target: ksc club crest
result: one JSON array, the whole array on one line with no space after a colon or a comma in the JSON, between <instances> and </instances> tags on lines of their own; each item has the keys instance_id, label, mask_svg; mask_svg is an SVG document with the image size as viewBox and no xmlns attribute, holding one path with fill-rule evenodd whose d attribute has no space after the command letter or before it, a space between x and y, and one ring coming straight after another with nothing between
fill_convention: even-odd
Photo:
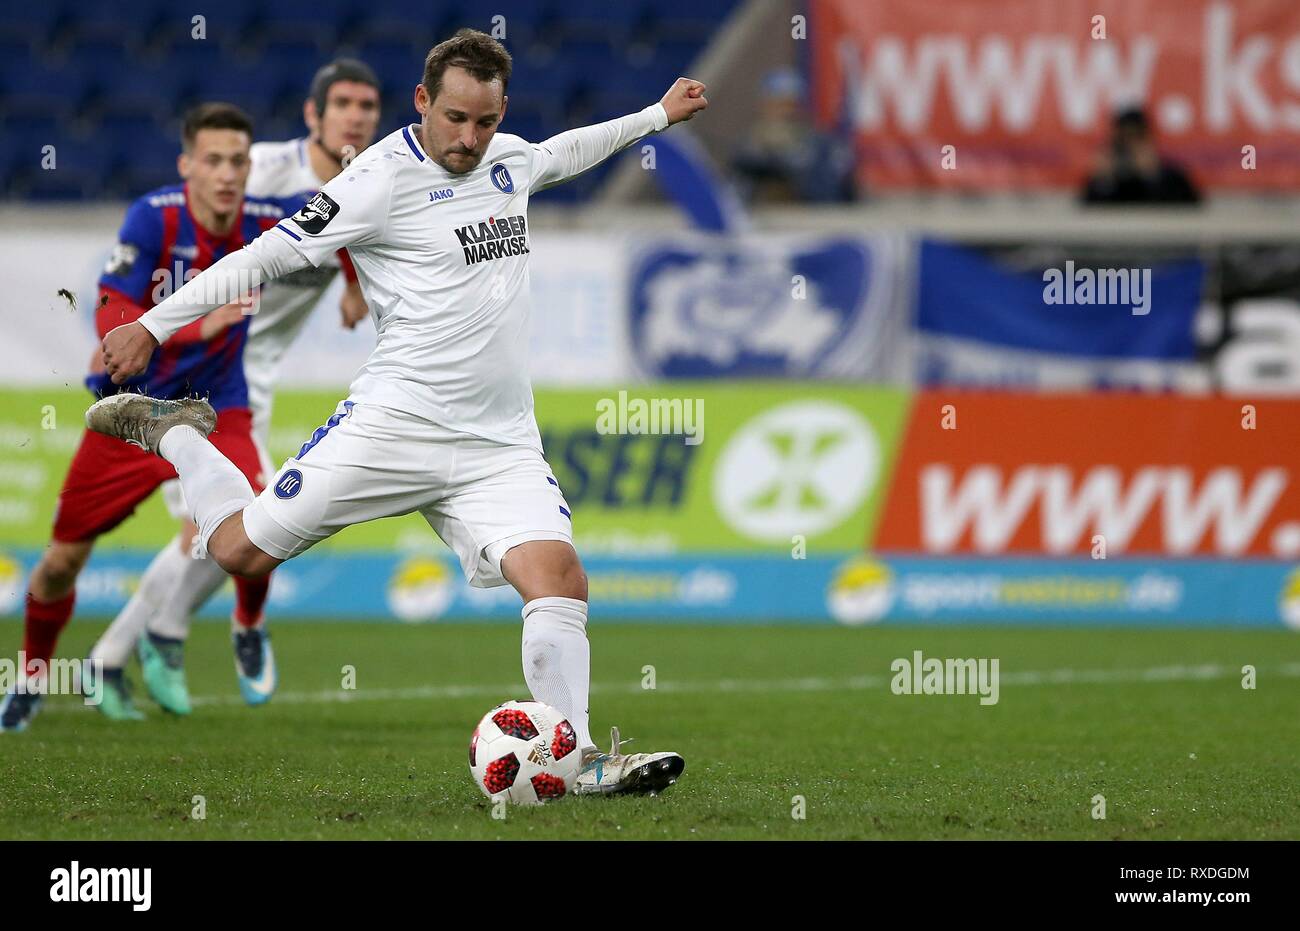
<instances>
[{"instance_id":1,"label":"ksc club crest","mask_svg":"<svg viewBox=\"0 0 1300 931\"><path fill-rule=\"evenodd\" d=\"M514 191L514 186L512 178L506 166L502 163L498 163L493 165L490 171L490 177L493 185L501 192L507 194L512 194Z\"/></svg>"}]
</instances>

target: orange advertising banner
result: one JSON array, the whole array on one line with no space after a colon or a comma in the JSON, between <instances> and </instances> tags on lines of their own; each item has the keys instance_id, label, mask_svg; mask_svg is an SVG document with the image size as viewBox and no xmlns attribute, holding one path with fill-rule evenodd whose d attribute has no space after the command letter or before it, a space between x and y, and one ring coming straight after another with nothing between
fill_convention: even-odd
<instances>
[{"instance_id":1,"label":"orange advertising banner","mask_svg":"<svg viewBox=\"0 0 1300 931\"><path fill-rule=\"evenodd\" d=\"M813 102L819 124L849 131L857 143L859 177L870 190L942 187L1004 190L1081 187L1107 142L1111 118L1118 109L1140 104L1147 111L1161 154L1181 165L1201 186L1244 189L1300 187L1300 4L1292 0L813 0L808 27Z\"/></svg>"},{"instance_id":2,"label":"orange advertising banner","mask_svg":"<svg viewBox=\"0 0 1300 931\"><path fill-rule=\"evenodd\" d=\"M1005 392L926 391L916 396L875 541L876 551L924 554L1089 556L1107 558L1128 554L1296 559L1300 556L1300 400L1108 394L1029 395Z\"/></svg>"}]
</instances>

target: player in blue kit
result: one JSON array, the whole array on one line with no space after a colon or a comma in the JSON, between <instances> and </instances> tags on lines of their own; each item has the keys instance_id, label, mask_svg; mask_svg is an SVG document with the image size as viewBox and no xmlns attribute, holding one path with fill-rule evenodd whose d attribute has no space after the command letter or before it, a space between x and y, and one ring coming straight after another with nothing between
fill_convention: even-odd
<instances>
[{"instance_id":1,"label":"player in blue kit","mask_svg":"<svg viewBox=\"0 0 1300 931\"><path fill-rule=\"evenodd\" d=\"M196 107L184 119L179 169L185 183L161 188L136 200L127 211L116 246L100 278L96 325L101 338L117 327L136 320L202 270L245 247L286 215L286 204L274 199L246 197L245 188L251 164L252 123L242 111L228 104L212 103ZM72 461L58 501L51 542L31 574L26 597L23 680L0 701L0 731L24 730L41 703L49 664L59 636L73 614L76 581L98 537L120 525L160 484L177 476L170 464L129 443L87 430ZM209 313L179 330L143 371L116 385L102 366L86 380L91 392L100 397L127 391L162 399L203 397L215 413L212 443L255 489L266 482L254 440L242 357L252 306L240 286ZM241 636L264 641L262 611L270 583L268 578L237 580L236 646ZM85 684L110 716L136 716L120 670Z\"/></svg>"}]
</instances>

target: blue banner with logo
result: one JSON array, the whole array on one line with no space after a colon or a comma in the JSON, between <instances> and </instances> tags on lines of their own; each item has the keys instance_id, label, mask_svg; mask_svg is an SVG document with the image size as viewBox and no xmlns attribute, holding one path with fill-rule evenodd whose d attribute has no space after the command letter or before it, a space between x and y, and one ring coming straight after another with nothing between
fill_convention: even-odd
<instances>
[{"instance_id":1,"label":"blue banner with logo","mask_svg":"<svg viewBox=\"0 0 1300 931\"><path fill-rule=\"evenodd\" d=\"M1193 387L1202 374L1197 371L1194 321L1202 300L1205 272L1202 261L1192 258L1158 263L1136 256L1128 263L1065 260L1019 268L988 250L926 239L918 244L916 315L917 345L915 379L921 383L1037 388L1144 387L1154 389Z\"/></svg>"},{"instance_id":2,"label":"blue banner with logo","mask_svg":"<svg viewBox=\"0 0 1300 931\"><path fill-rule=\"evenodd\" d=\"M858 554L792 556L788 553L760 555L585 557L593 616L602 622L843 624L999 625L1300 628L1300 568L1288 562L1238 560L1107 560L884 558ZM310 553L282 565L273 578L268 609L270 620L367 620L415 623L460 620L518 623L521 600L511 587L470 588L451 554L431 551L414 553ZM78 613L103 617L116 613L135 590L152 554L141 549L96 553L78 583ZM26 576L38 557L37 551L0 554L0 614L20 615ZM233 606L233 586L227 585L202 611L204 617L227 618Z\"/></svg>"},{"instance_id":3,"label":"blue banner with logo","mask_svg":"<svg viewBox=\"0 0 1300 931\"><path fill-rule=\"evenodd\" d=\"M694 236L646 243L635 249L628 263L628 328L632 358L644 378L790 377L888 379L907 329L907 298L900 288L905 242L897 237L812 238L745 235Z\"/></svg>"}]
</instances>

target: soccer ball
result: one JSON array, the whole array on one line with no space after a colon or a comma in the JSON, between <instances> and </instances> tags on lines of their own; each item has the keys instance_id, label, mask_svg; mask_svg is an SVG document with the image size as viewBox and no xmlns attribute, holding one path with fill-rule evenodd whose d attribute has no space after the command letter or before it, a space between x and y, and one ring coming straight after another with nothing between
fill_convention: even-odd
<instances>
[{"instance_id":1,"label":"soccer ball","mask_svg":"<svg viewBox=\"0 0 1300 931\"><path fill-rule=\"evenodd\" d=\"M570 723L554 708L537 701L508 701L491 710L481 719L470 740L469 761L472 776L482 791L491 798L504 797L513 804L536 804L565 795L572 789L580 768L580 756L576 734Z\"/></svg>"}]
</instances>

